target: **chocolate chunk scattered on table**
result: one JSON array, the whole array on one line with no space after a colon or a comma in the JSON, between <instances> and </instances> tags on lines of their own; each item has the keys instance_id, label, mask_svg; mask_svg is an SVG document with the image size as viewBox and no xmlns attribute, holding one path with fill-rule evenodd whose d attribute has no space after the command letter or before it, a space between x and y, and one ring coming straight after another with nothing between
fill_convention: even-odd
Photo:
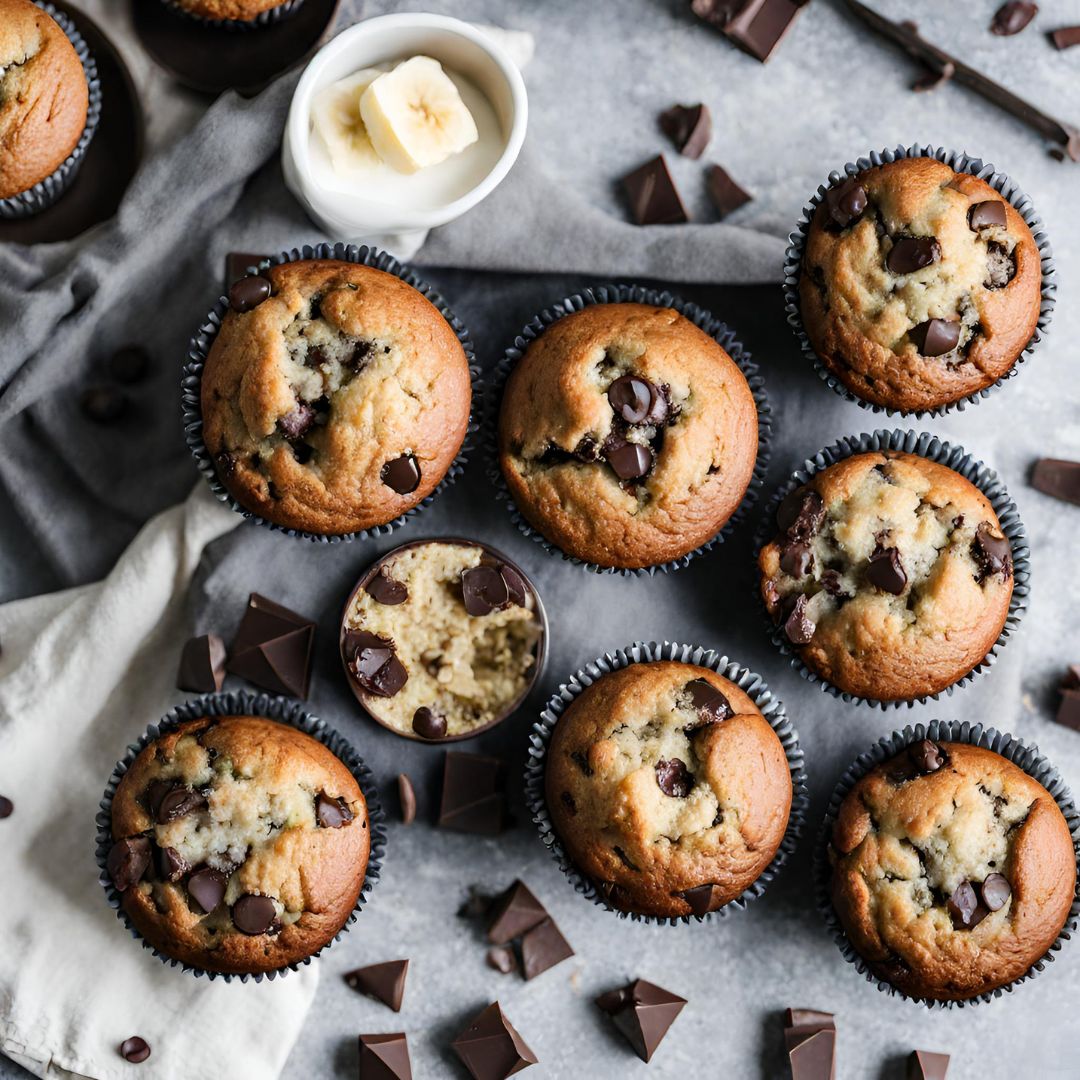
<instances>
[{"instance_id":1,"label":"chocolate chunk scattered on table","mask_svg":"<svg viewBox=\"0 0 1080 1080\"><path fill-rule=\"evenodd\" d=\"M178 689L201 694L220 691L225 677L226 651L223 640L216 634L208 634L190 638L183 647L176 683Z\"/></svg>"},{"instance_id":2,"label":"chocolate chunk scattered on table","mask_svg":"<svg viewBox=\"0 0 1080 1080\"><path fill-rule=\"evenodd\" d=\"M412 1080L411 1064L406 1034L400 1032L385 1034L360 1034L359 1039L359 1080Z\"/></svg>"},{"instance_id":3,"label":"chocolate chunk scattered on table","mask_svg":"<svg viewBox=\"0 0 1080 1080\"><path fill-rule=\"evenodd\" d=\"M574 955L574 950L567 941L552 918L548 917L523 934L520 945L524 978L528 981Z\"/></svg>"},{"instance_id":4,"label":"chocolate chunk scattered on table","mask_svg":"<svg viewBox=\"0 0 1080 1080\"><path fill-rule=\"evenodd\" d=\"M415 819L417 811L417 801L414 787L409 776L404 773L398 775L398 792L402 823L406 826L412 824Z\"/></svg>"},{"instance_id":5,"label":"chocolate chunk scattered on table","mask_svg":"<svg viewBox=\"0 0 1080 1080\"><path fill-rule=\"evenodd\" d=\"M548 912L522 880L516 880L495 902L490 911L490 919L487 932L488 941L496 945L504 945L521 936L548 917Z\"/></svg>"},{"instance_id":6,"label":"chocolate chunk scattered on table","mask_svg":"<svg viewBox=\"0 0 1080 1080\"><path fill-rule=\"evenodd\" d=\"M503 1080L536 1063L538 1059L509 1021L496 1001L476 1015L450 1045L475 1080Z\"/></svg>"},{"instance_id":7,"label":"chocolate chunk scattered on table","mask_svg":"<svg viewBox=\"0 0 1080 1080\"><path fill-rule=\"evenodd\" d=\"M1061 684L1061 698L1056 716L1057 723L1080 732L1080 664L1070 666Z\"/></svg>"},{"instance_id":8,"label":"chocolate chunk scattered on table","mask_svg":"<svg viewBox=\"0 0 1080 1080\"><path fill-rule=\"evenodd\" d=\"M1074 46L1080 44L1080 25L1057 28L1049 34L1050 38L1055 47L1059 50L1063 50Z\"/></svg>"},{"instance_id":9,"label":"chocolate chunk scattered on table","mask_svg":"<svg viewBox=\"0 0 1080 1080\"><path fill-rule=\"evenodd\" d=\"M706 184L707 192L719 218L723 219L733 212L752 200L752 196L736 183L720 164L711 164L706 172Z\"/></svg>"},{"instance_id":10,"label":"chocolate chunk scattered on table","mask_svg":"<svg viewBox=\"0 0 1080 1080\"><path fill-rule=\"evenodd\" d=\"M596 1000L597 1006L609 1015L616 1027L643 1061L649 1061L686 1003L685 999L645 980L637 979L625 986L602 994Z\"/></svg>"},{"instance_id":11,"label":"chocolate chunk scattered on table","mask_svg":"<svg viewBox=\"0 0 1080 1080\"><path fill-rule=\"evenodd\" d=\"M662 154L647 162L624 177L622 183L634 221L639 225L669 224L682 223L690 219Z\"/></svg>"},{"instance_id":12,"label":"chocolate chunk scattered on table","mask_svg":"<svg viewBox=\"0 0 1080 1080\"><path fill-rule=\"evenodd\" d=\"M444 765L443 786L438 825L444 828L482 835L497 835L503 831L506 812L505 787L505 763L497 758L460 752L447 752Z\"/></svg>"},{"instance_id":13,"label":"chocolate chunk scattered on table","mask_svg":"<svg viewBox=\"0 0 1080 1080\"><path fill-rule=\"evenodd\" d=\"M810 1009L788 1008L785 1014L784 1037L791 1068L792 1080L832 1080L835 1076L835 1056L836 1034L834 1018L832 1014Z\"/></svg>"},{"instance_id":14,"label":"chocolate chunk scattered on table","mask_svg":"<svg viewBox=\"0 0 1080 1080\"><path fill-rule=\"evenodd\" d=\"M907 1062L906 1080L947 1080L947 1073L950 1055L917 1050L910 1053Z\"/></svg>"},{"instance_id":15,"label":"chocolate chunk scattered on table","mask_svg":"<svg viewBox=\"0 0 1080 1080\"><path fill-rule=\"evenodd\" d=\"M151 1056L151 1048L147 1041L138 1036L133 1036L124 1040L119 1049L120 1054L128 1063L138 1064L143 1062Z\"/></svg>"},{"instance_id":16,"label":"chocolate chunk scattered on table","mask_svg":"<svg viewBox=\"0 0 1080 1080\"><path fill-rule=\"evenodd\" d=\"M374 964L356 969L345 974L343 979L350 988L384 1003L396 1012L401 1010L409 964L409 960L405 959Z\"/></svg>"},{"instance_id":17,"label":"chocolate chunk scattered on table","mask_svg":"<svg viewBox=\"0 0 1080 1080\"><path fill-rule=\"evenodd\" d=\"M14 804L11 799L0 795L0 820L11 816L14 810Z\"/></svg>"},{"instance_id":18,"label":"chocolate chunk scattered on table","mask_svg":"<svg viewBox=\"0 0 1080 1080\"><path fill-rule=\"evenodd\" d=\"M990 28L992 33L999 36L1011 36L1019 33L1026 28L1038 13L1038 4L1022 0L1010 0L998 8L993 17Z\"/></svg>"},{"instance_id":19,"label":"chocolate chunk scattered on table","mask_svg":"<svg viewBox=\"0 0 1080 1080\"><path fill-rule=\"evenodd\" d=\"M309 687L311 659L315 630L314 622L256 593L251 593L249 603L229 651L227 670L265 689L306 699Z\"/></svg>"},{"instance_id":20,"label":"chocolate chunk scattered on table","mask_svg":"<svg viewBox=\"0 0 1080 1080\"><path fill-rule=\"evenodd\" d=\"M703 104L699 103L691 106L675 105L661 113L659 120L661 129L671 140L682 155L692 159L699 159L710 141L712 129L710 109Z\"/></svg>"},{"instance_id":21,"label":"chocolate chunk scattered on table","mask_svg":"<svg viewBox=\"0 0 1080 1080\"><path fill-rule=\"evenodd\" d=\"M1058 459L1039 459L1032 470L1031 483L1037 490L1063 500L1080 505L1080 462Z\"/></svg>"},{"instance_id":22,"label":"chocolate chunk scattered on table","mask_svg":"<svg viewBox=\"0 0 1080 1080\"><path fill-rule=\"evenodd\" d=\"M694 14L719 30L734 44L761 62L767 61L789 29L800 9L809 0L693 0L691 7Z\"/></svg>"}]
</instances>

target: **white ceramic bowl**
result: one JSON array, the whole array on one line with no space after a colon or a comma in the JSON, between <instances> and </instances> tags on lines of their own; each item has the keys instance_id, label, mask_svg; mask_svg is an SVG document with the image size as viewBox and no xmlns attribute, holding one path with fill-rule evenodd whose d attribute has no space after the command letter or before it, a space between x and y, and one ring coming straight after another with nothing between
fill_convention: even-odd
<instances>
[{"instance_id":1,"label":"white ceramic bowl","mask_svg":"<svg viewBox=\"0 0 1080 1080\"><path fill-rule=\"evenodd\" d=\"M375 245L401 258L409 258L420 247L429 229L450 222L480 202L504 179L518 156L525 136L528 110L526 90L518 67L496 39L460 20L434 14L404 13L373 18L357 23L340 33L314 56L303 73L293 97L283 139L282 158L285 183L313 218L334 240ZM360 193L346 195L318 184L313 174L310 147L310 113L313 96L325 86L360 69L418 54L430 56L474 84L491 103L500 124L504 148L491 169L474 187L444 205L412 209L364 199Z\"/></svg>"}]
</instances>

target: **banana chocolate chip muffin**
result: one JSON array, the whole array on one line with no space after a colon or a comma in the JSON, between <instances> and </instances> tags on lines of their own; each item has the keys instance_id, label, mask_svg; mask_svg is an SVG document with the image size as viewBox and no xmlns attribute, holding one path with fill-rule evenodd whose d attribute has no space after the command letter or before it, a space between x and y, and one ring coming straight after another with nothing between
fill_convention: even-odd
<instances>
[{"instance_id":1,"label":"banana chocolate chip muffin","mask_svg":"<svg viewBox=\"0 0 1080 1080\"><path fill-rule=\"evenodd\" d=\"M355 779L343 763L317 740L291 726L259 717L233 716L186 721L142 749L120 782L112 802L113 846L106 865L127 914L142 937L161 953L200 969L230 973L266 973L304 959L328 944L347 922L361 891L369 857L370 837L366 801Z\"/></svg>"},{"instance_id":2,"label":"banana chocolate chip muffin","mask_svg":"<svg viewBox=\"0 0 1080 1080\"><path fill-rule=\"evenodd\" d=\"M703 915L735 899L762 874L777 852L787 827L793 795L790 773L781 741L748 695L730 681L705 668L676 662L637 663L602 676L574 700L554 728L545 773L546 800L553 824L570 858L614 908L660 917Z\"/></svg>"},{"instance_id":3,"label":"banana chocolate chip muffin","mask_svg":"<svg viewBox=\"0 0 1080 1080\"><path fill-rule=\"evenodd\" d=\"M799 657L811 669L849 695L885 701L910 700L937 693L963 677L986 657L1005 624L1013 587L1011 549L990 502L972 483L950 468L912 454L890 451L855 455L826 468L782 500L777 511L778 536L759 552L761 590L767 609Z\"/></svg>"},{"instance_id":4,"label":"banana chocolate chip muffin","mask_svg":"<svg viewBox=\"0 0 1080 1080\"><path fill-rule=\"evenodd\" d=\"M337 260L303 260L280 264L235 282L229 294L230 305L205 363L201 391L204 439L222 483L242 506L279 525L320 534L340 534L386 524L417 505L433 491L449 469L465 438L471 406L471 387L467 356L449 323L419 291L392 274L365 266Z\"/></svg>"},{"instance_id":5,"label":"banana chocolate chip muffin","mask_svg":"<svg viewBox=\"0 0 1080 1080\"><path fill-rule=\"evenodd\" d=\"M204 20L215 21L253 22L266 14L280 8L290 8L299 5L303 0L165 0L169 4L188 14Z\"/></svg>"},{"instance_id":6,"label":"banana chocolate chip muffin","mask_svg":"<svg viewBox=\"0 0 1080 1080\"><path fill-rule=\"evenodd\" d=\"M341 632L341 655L353 691L370 716L399 735L432 741L470 737L502 720L520 704L537 678L544 647L544 625L537 593L520 569L491 547L465 541L425 541L406 545L384 556L364 575L347 604Z\"/></svg>"},{"instance_id":7,"label":"banana chocolate chip muffin","mask_svg":"<svg viewBox=\"0 0 1080 1080\"><path fill-rule=\"evenodd\" d=\"M832 901L848 938L876 975L914 998L964 1000L1006 985L1025 973L1051 946L1067 920L1076 885L1076 856L1067 823L1055 801L1040 784L1007 759L987 749L963 743L920 741L872 770L846 795L833 828L830 848Z\"/></svg>"},{"instance_id":8,"label":"banana chocolate chip muffin","mask_svg":"<svg viewBox=\"0 0 1080 1080\"><path fill-rule=\"evenodd\" d=\"M527 521L566 554L605 567L642 568L684 556L715 536L737 509L751 481L758 448L757 409L745 376L715 340L673 309L630 303L592 305L558 320L530 345L507 381L499 419L500 464L513 499Z\"/></svg>"},{"instance_id":9,"label":"banana chocolate chip muffin","mask_svg":"<svg viewBox=\"0 0 1080 1080\"><path fill-rule=\"evenodd\" d=\"M807 238L800 284L801 313L808 337L825 367L858 397L873 404L903 411L930 410L956 401L991 385L1010 370L1032 338L1040 312L1042 275L1039 249L1024 219L1003 196L984 181L929 158L907 158L870 169L829 189L814 214Z\"/></svg>"},{"instance_id":10,"label":"banana chocolate chip muffin","mask_svg":"<svg viewBox=\"0 0 1080 1080\"><path fill-rule=\"evenodd\" d=\"M88 122L89 88L82 63L67 35L52 17L28 0L0 0L0 199L9 198L28 190L57 171L76 147Z\"/></svg>"}]
</instances>

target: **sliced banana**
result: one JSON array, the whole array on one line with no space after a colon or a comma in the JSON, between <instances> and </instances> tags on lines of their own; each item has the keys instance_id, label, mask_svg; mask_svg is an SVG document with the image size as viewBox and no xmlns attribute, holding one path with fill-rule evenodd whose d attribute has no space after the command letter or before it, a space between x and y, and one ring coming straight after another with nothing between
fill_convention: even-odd
<instances>
[{"instance_id":1,"label":"sliced banana","mask_svg":"<svg viewBox=\"0 0 1080 1080\"><path fill-rule=\"evenodd\" d=\"M361 173L379 164L380 159L369 137L360 110L360 98L371 84L386 73L383 68L367 68L359 71L322 89L313 99L311 110L312 127L324 144L335 172L347 176Z\"/></svg>"},{"instance_id":2,"label":"sliced banana","mask_svg":"<svg viewBox=\"0 0 1080 1080\"><path fill-rule=\"evenodd\" d=\"M366 87L360 99L360 112L370 140L379 156L394 169L403 173L411 173L439 163L477 141L478 133L474 119L462 100L457 88L436 60L423 56L416 56L400 64L391 71L380 75Z\"/></svg>"}]
</instances>

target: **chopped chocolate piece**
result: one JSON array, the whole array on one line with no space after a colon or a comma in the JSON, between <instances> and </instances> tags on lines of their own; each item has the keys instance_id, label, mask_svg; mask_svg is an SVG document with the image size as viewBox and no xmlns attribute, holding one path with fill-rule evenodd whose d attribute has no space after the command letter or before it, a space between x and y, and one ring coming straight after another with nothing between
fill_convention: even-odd
<instances>
[{"instance_id":1,"label":"chopped chocolate piece","mask_svg":"<svg viewBox=\"0 0 1080 1080\"><path fill-rule=\"evenodd\" d=\"M723 167L715 163L710 165L706 173L706 190L719 218L723 219L753 199L751 195L737 184Z\"/></svg>"},{"instance_id":2,"label":"chopped chocolate piece","mask_svg":"<svg viewBox=\"0 0 1080 1080\"><path fill-rule=\"evenodd\" d=\"M271 691L306 698L310 677L310 663L314 640L315 623L256 593L251 593L249 603L231 646L227 670Z\"/></svg>"},{"instance_id":3,"label":"chopped chocolate piece","mask_svg":"<svg viewBox=\"0 0 1080 1080\"><path fill-rule=\"evenodd\" d=\"M326 828L339 828L354 820L352 811L343 798L330 797L321 791L315 800L315 814L318 827Z\"/></svg>"},{"instance_id":4,"label":"chopped chocolate piece","mask_svg":"<svg viewBox=\"0 0 1080 1080\"><path fill-rule=\"evenodd\" d=\"M979 581L1000 573L1003 580L1007 580L1012 570L1011 548L1008 540L1004 536L994 535L988 522L982 522L977 526L975 537L972 543L972 553L980 569Z\"/></svg>"},{"instance_id":5,"label":"chopped chocolate piece","mask_svg":"<svg viewBox=\"0 0 1080 1080\"><path fill-rule=\"evenodd\" d=\"M191 874L187 882L188 894L200 907L205 914L212 914L223 901L227 886L227 876L210 866L202 866Z\"/></svg>"},{"instance_id":6,"label":"chopped chocolate piece","mask_svg":"<svg viewBox=\"0 0 1080 1080\"><path fill-rule=\"evenodd\" d=\"M898 275L905 275L926 267L940 259L940 246L934 237L902 236L896 240L886 257L886 266L889 271Z\"/></svg>"},{"instance_id":7,"label":"chopped chocolate piece","mask_svg":"<svg viewBox=\"0 0 1080 1080\"><path fill-rule=\"evenodd\" d=\"M401 1010L409 961L406 959L379 963L363 967L346 973L344 977L346 983L352 989L381 1001L396 1012Z\"/></svg>"},{"instance_id":8,"label":"chopped chocolate piece","mask_svg":"<svg viewBox=\"0 0 1080 1080\"><path fill-rule=\"evenodd\" d=\"M991 912L995 912L1002 908L1010 897L1012 892L1010 883L1002 873L990 873L979 887L979 896L983 905Z\"/></svg>"},{"instance_id":9,"label":"chopped chocolate piece","mask_svg":"<svg viewBox=\"0 0 1080 1080\"><path fill-rule=\"evenodd\" d=\"M718 886L710 883L694 887L674 894L683 899L690 909L691 914L698 917L703 916L712 910L713 897Z\"/></svg>"},{"instance_id":10,"label":"chopped chocolate piece","mask_svg":"<svg viewBox=\"0 0 1080 1080\"><path fill-rule=\"evenodd\" d=\"M661 129L672 141L683 156L696 160L700 158L710 140L712 128L710 110L701 103L691 106L675 105L660 114L659 121Z\"/></svg>"},{"instance_id":11,"label":"chopped chocolate piece","mask_svg":"<svg viewBox=\"0 0 1080 1080\"><path fill-rule=\"evenodd\" d=\"M247 253L230 252L226 255L225 266L224 291L227 294L232 285L240 279L246 276L248 271L257 269L259 265L267 256Z\"/></svg>"},{"instance_id":12,"label":"chopped chocolate piece","mask_svg":"<svg viewBox=\"0 0 1080 1080\"><path fill-rule=\"evenodd\" d=\"M805 576L814 568L814 557L807 544L796 542L783 547L779 562L782 571L795 578L801 578Z\"/></svg>"},{"instance_id":13,"label":"chopped chocolate piece","mask_svg":"<svg viewBox=\"0 0 1080 1080\"><path fill-rule=\"evenodd\" d=\"M236 281L230 286L228 294L229 306L234 312L245 313L253 309L270 297L272 290L272 284L268 279L257 275L243 277Z\"/></svg>"},{"instance_id":14,"label":"chopped chocolate piece","mask_svg":"<svg viewBox=\"0 0 1080 1080\"><path fill-rule=\"evenodd\" d=\"M662 424L667 416L668 410L667 403L658 388L645 378L632 375L624 375L614 381L607 390L607 398L614 412L629 424Z\"/></svg>"},{"instance_id":15,"label":"chopped chocolate piece","mask_svg":"<svg viewBox=\"0 0 1080 1080\"><path fill-rule=\"evenodd\" d=\"M982 902L971 882L963 880L954 890L947 903L947 908L955 930L971 930L990 913Z\"/></svg>"},{"instance_id":16,"label":"chopped chocolate piece","mask_svg":"<svg viewBox=\"0 0 1080 1080\"><path fill-rule=\"evenodd\" d=\"M548 917L526 932L521 941L522 966L525 980L530 980L566 959L574 955L574 951L560 931L553 919Z\"/></svg>"},{"instance_id":17,"label":"chopped chocolate piece","mask_svg":"<svg viewBox=\"0 0 1080 1080\"><path fill-rule=\"evenodd\" d=\"M1080 664L1070 665L1060 685L1060 690L1065 691L1076 690L1080 689Z\"/></svg>"},{"instance_id":18,"label":"chopped chocolate piece","mask_svg":"<svg viewBox=\"0 0 1080 1080\"><path fill-rule=\"evenodd\" d=\"M141 1063L148 1059L151 1054L151 1047L144 1039L138 1036L133 1036L124 1040L119 1049L119 1053L127 1062L136 1064Z\"/></svg>"},{"instance_id":19,"label":"chopped chocolate piece","mask_svg":"<svg viewBox=\"0 0 1080 1080\"><path fill-rule=\"evenodd\" d=\"M109 376L119 382L125 384L131 384L139 382L144 376L149 366L149 355L146 349L138 345L127 345L116 350L109 358L106 365Z\"/></svg>"},{"instance_id":20,"label":"chopped chocolate piece","mask_svg":"<svg viewBox=\"0 0 1080 1080\"><path fill-rule=\"evenodd\" d=\"M347 662L349 669L362 689L378 697L391 697L400 691L407 681L408 673L396 654L393 641L366 631L347 630L345 641L346 655L353 658Z\"/></svg>"},{"instance_id":21,"label":"chopped chocolate piece","mask_svg":"<svg viewBox=\"0 0 1080 1080\"><path fill-rule=\"evenodd\" d=\"M933 318L918 325L909 331L909 337L921 355L931 357L943 355L955 349L959 341L961 326L960 321Z\"/></svg>"},{"instance_id":22,"label":"chopped chocolate piece","mask_svg":"<svg viewBox=\"0 0 1080 1080\"><path fill-rule=\"evenodd\" d=\"M636 979L625 987L600 995L595 1003L610 1016L616 1027L643 1061L649 1061L686 1003L686 1000L642 979Z\"/></svg>"},{"instance_id":23,"label":"chopped chocolate piece","mask_svg":"<svg viewBox=\"0 0 1080 1080\"><path fill-rule=\"evenodd\" d=\"M992 33L999 36L1009 36L1017 34L1026 28L1038 12L1038 4L1031 2L1024 2L1024 0L1011 0L1002 5L994 14L990 28Z\"/></svg>"},{"instance_id":24,"label":"chopped chocolate piece","mask_svg":"<svg viewBox=\"0 0 1080 1080\"><path fill-rule=\"evenodd\" d=\"M438 823L440 827L482 835L498 835L503 829L505 813L505 763L498 758L459 752L448 752L445 759L442 795Z\"/></svg>"},{"instance_id":25,"label":"chopped chocolate piece","mask_svg":"<svg viewBox=\"0 0 1080 1080\"><path fill-rule=\"evenodd\" d=\"M777 510L777 524L781 531L786 533L790 540L806 542L815 535L825 518L825 509L823 500L817 492L803 488L794 490L782 500Z\"/></svg>"},{"instance_id":26,"label":"chopped chocolate piece","mask_svg":"<svg viewBox=\"0 0 1080 1080\"><path fill-rule=\"evenodd\" d=\"M907 1080L947 1080L947 1073L949 1061L949 1055L924 1051L912 1051L907 1060Z\"/></svg>"},{"instance_id":27,"label":"chopped chocolate piece","mask_svg":"<svg viewBox=\"0 0 1080 1080\"><path fill-rule=\"evenodd\" d=\"M0 796L0 820L9 817L13 813L14 807L12 800L4 796Z\"/></svg>"},{"instance_id":28,"label":"chopped chocolate piece","mask_svg":"<svg viewBox=\"0 0 1080 1080\"><path fill-rule=\"evenodd\" d=\"M495 1002L477 1014L450 1045L475 1080L502 1080L521 1071L538 1060L502 1011L499 1003Z\"/></svg>"},{"instance_id":29,"label":"chopped chocolate piece","mask_svg":"<svg viewBox=\"0 0 1080 1080\"><path fill-rule=\"evenodd\" d=\"M722 721L735 714L726 696L704 678L698 678L686 684L684 689L690 696L692 706L696 711L703 725Z\"/></svg>"},{"instance_id":30,"label":"chopped chocolate piece","mask_svg":"<svg viewBox=\"0 0 1080 1080\"><path fill-rule=\"evenodd\" d=\"M535 927L548 917L548 913L541 903L522 881L516 880L498 899L492 909L487 934L488 940L494 945L504 945Z\"/></svg>"},{"instance_id":31,"label":"chopped chocolate piece","mask_svg":"<svg viewBox=\"0 0 1080 1080\"><path fill-rule=\"evenodd\" d=\"M647 162L623 178L622 182L633 218L638 225L669 224L687 222L689 218L663 156L659 155Z\"/></svg>"},{"instance_id":32,"label":"chopped chocolate piece","mask_svg":"<svg viewBox=\"0 0 1080 1080\"><path fill-rule=\"evenodd\" d=\"M359 1080L413 1080L406 1033L391 1033L389 1034L360 1034L359 1039Z\"/></svg>"},{"instance_id":33,"label":"chopped chocolate piece","mask_svg":"<svg viewBox=\"0 0 1080 1080\"><path fill-rule=\"evenodd\" d=\"M804 645L810 642L816 629L816 624L806 616L807 597L800 594L784 623L784 632L790 642L796 645Z\"/></svg>"},{"instance_id":34,"label":"chopped chocolate piece","mask_svg":"<svg viewBox=\"0 0 1080 1080\"><path fill-rule=\"evenodd\" d=\"M865 190L855 177L849 177L838 185L827 189L824 198L824 206L832 224L841 229L847 228L860 219L866 208L868 202Z\"/></svg>"},{"instance_id":35,"label":"chopped chocolate piece","mask_svg":"<svg viewBox=\"0 0 1080 1080\"><path fill-rule=\"evenodd\" d=\"M916 79L911 86L912 90L919 93L935 90L950 80L955 75L956 67L952 62L947 61L941 64L927 63L925 69L925 73Z\"/></svg>"},{"instance_id":36,"label":"chopped chocolate piece","mask_svg":"<svg viewBox=\"0 0 1080 1080\"><path fill-rule=\"evenodd\" d=\"M173 847L157 848L157 872L164 881L174 883L179 880L190 870L190 866L186 859Z\"/></svg>"},{"instance_id":37,"label":"chopped chocolate piece","mask_svg":"<svg viewBox=\"0 0 1080 1080\"><path fill-rule=\"evenodd\" d=\"M183 647L176 684L179 689L197 693L213 693L221 690L225 674L226 652L223 640L216 634L207 634L189 639Z\"/></svg>"},{"instance_id":38,"label":"chopped chocolate piece","mask_svg":"<svg viewBox=\"0 0 1080 1080\"><path fill-rule=\"evenodd\" d=\"M412 723L413 731L422 738L430 740L436 740L444 738L447 732L447 723L445 718L428 707L422 706L415 711Z\"/></svg>"},{"instance_id":39,"label":"chopped chocolate piece","mask_svg":"<svg viewBox=\"0 0 1080 1080\"><path fill-rule=\"evenodd\" d=\"M979 229L991 227L1006 227L1007 219L1004 201L993 199L973 204L969 211L968 218L970 230L977 232Z\"/></svg>"},{"instance_id":40,"label":"chopped chocolate piece","mask_svg":"<svg viewBox=\"0 0 1080 1080\"><path fill-rule=\"evenodd\" d=\"M1054 45L1059 51L1080 44L1080 25L1074 25L1057 29L1053 31L1049 35Z\"/></svg>"},{"instance_id":41,"label":"chopped chocolate piece","mask_svg":"<svg viewBox=\"0 0 1080 1080\"><path fill-rule=\"evenodd\" d=\"M833 569L826 569L821 576L821 582L826 593L834 597L848 599L849 597L843 591L839 572Z\"/></svg>"},{"instance_id":42,"label":"chopped chocolate piece","mask_svg":"<svg viewBox=\"0 0 1080 1080\"><path fill-rule=\"evenodd\" d=\"M293 441L302 439L315 423L316 417L316 410L309 403L299 401L291 411L281 416L277 422L278 429L287 440Z\"/></svg>"},{"instance_id":43,"label":"chopped chocolate piece","mask_svg":"<svg viewBox=\"0 0 1080 1080\"><path fill-rule=\"evenodd\" d=\"M486 616L509 605L510 600L509 591L506 580L496 567L482 564L461 571L461 581L463 600L466 611L470 616L479 617Z\"/></svg>"},{"instance_id":44,"label":"chopped chocolate piece","mask_svg":"<svg viewBox=\"0 0 1080 1080\"><path fill-rule=\"evenodd\" d=\"M517 959L512 948L505 946L495 946L487 951L485 958L487 965L503 974L508 974L517 969Z\"/></svg>"},{"instance_id":45,"label":"chopped chocolate piece","mask_svg":"<svg viewBox=\"0 0 1080 1080\"><path fill-rule=\"evenodd\" d=\"M1058 459L1039 459L1035 464L1031 476L1031 486L1044 493L1080 506L1080 462Z\"/></svg>"},{"instance_id":46,"label":"chopped chocolate piece","mask_svg":"<svg viewBox=\"0 0 1080 1080\"><path fill-rule=\"evenodd\" d=\"M97 423L106 424L114 422L125 413L128 403L128 397L119 388L109 385L98 385L86 388L80 396L80 403L82 410L87 417Z\"/></svg>"},{"instance_id":47,"label":"chopped chocolate piece","mask_svg":"<svg viewBox=\"0 0 1080 1080\"><path fill-rule=\"evenodd\" d=\"M116 889L120 892L124 892L142 878L150 863L151 855L151 841L145 836L136 836L122 839L114 843L107 856L106 867Z\"/></svg>"},{"instance_id":48,"label":"chopped chocolate piece","mask_svg":"<svg viewBox=\"0 0 1080 1080\"><path fill-rule=\"evenodd\" d=\"M417 803L415 791L411 780L407 774L401 773L398 777L398 793L401 812L402 825L411 825L415 819L417 810Z\"/></svg>"},{"instance_id":49,"label":"chopped chocolate piece","mask_svg":"<svg viewBox=\"0 0 1080 1080\"><path fill-rule=\"evenodd\" d=\"M405 584L392 578L388 567L384 566L364 585L365 590L377 603L387 606L396 606L405 602L408 598L408 589Z\"/></svg>"},{"instance_id":50,"label":"chopped chocolate piece","mask_svg":"<svg viewBox=\"0 0 1080 1080\"><path fill-rule=\"evenodd\" d=\"M276 916L274 905L270 897L253 894L246 894L237 899L232 908L232 917L235 927L244 934L251 936L263 935L271 928Z\"/></svg>"},{"instance_id":51,"label":"chopped chocolate piece","mask_svg":"<svg viewBox=\"0 0 1080 1080\"><path fill-rule=\"evenodd\" d=\"M833 1015L815 1010L790 1008L786 1010L784 1031L785 1045L789 1057L792 1080L832 1080L835 1076L835 1053L836 1033Z\"/></svg>"},{"instance_id":52,"label":"chopped chocolate piece","mask_svg":"<svg viewBox=\"0 0 1080 1080\"><path fill-rule=\"evenodd\" d=\"M166 824L198 810L206 808L207 800L203 795L184 785L176 783L161 795L154 817L157 824Z\"/></svg>"},{"instance_id":53,"label":"chopped chocolate piece","mask_svg":"<svg viewBox=\"0 0 1080 1080\"><path fill-rule=\"evenodd\" d=\"M665 795L676 798L687 798L696 783L693 775L681 759L672 757L669 761L662 759L657 761L654 767L658 785Z\"/></svg>"},{"instance_id":54,"label":"chopped chocolate piece","mask_svg":"<svg viewBox=\"0 0 1080 1080\"><path fill-rule=\"evenodd\" d=\"M1056 722L1074 730L1080 731L1080 690L1072 689L1064 689L1056 716Z\"/></svg>"},{"instance_id":55,"label":"chopped chocolate piece","mask_svg":"<svg viewBox=\"0 0 1080 1080\"><path fill-rule=\"evenodd\" d=\"M606 440L603 451L606 460L621 481L626 481L643 477L649 472L652 464L652 456L649 448L638 443L628 442L612 435Z\"/></svg>"},{"instance_id":56,"label":"chopped chocolate piece","mask_svg":"<svg viewBox=\"0 0 1080 1080\"><path fill-rule=\"evenodd\" d=\"M886 548L879 541L869 560L867 575L869 582L877 588L898 596L903 592L908 580L897 549L892 547Z\"/></svg>"},{"instance_id":57,"label":"chopped chocolate piece","mask_svg":"<svg viewBox=\"0 0 1080 1080\"><path fill-rule=\"evenodd\" d=\"M718 28L734 44L761 62L767 61L787 31L805 0L711 0L693 0L692 9L697 15Z\"/></svg>"},{"instance_id":58,"label":"chopped chocolate piece","mask_svg":"<svg viewBox=\"0 0 1080 1080\"><path fill-rule=\"evenodd\" d=\"M513 567L506 564L499 564L498 569L506 585L510 603L525 608L529 608L529 587L520 573Z\"/></svg>"},{"instance_id":59,"label":"chopped chocolate piece","mask_svg":"<svg viewBox=\"0 0 1080 1080\"><path fill-rule=\"evenodd\" d=\"M399 494L404 495L409 494L416 490L420 483L421 477L421 471L415 455L406 453L385 463L382 467L380 476L383 483Z\"/></svg>"},{"instance_id":60,"label":"chopped chocolate piece","mask_svg":"<svg viewBox=\"0 0 1080 1080\"><path fill-rule=\"evenodd\" d=\"M926 775L935 772L945 764L947 759L945 753L939 745L928 739L924 739L911 745L908 749L908 757L920 774Z\"/></svg>"}]
</instances>

